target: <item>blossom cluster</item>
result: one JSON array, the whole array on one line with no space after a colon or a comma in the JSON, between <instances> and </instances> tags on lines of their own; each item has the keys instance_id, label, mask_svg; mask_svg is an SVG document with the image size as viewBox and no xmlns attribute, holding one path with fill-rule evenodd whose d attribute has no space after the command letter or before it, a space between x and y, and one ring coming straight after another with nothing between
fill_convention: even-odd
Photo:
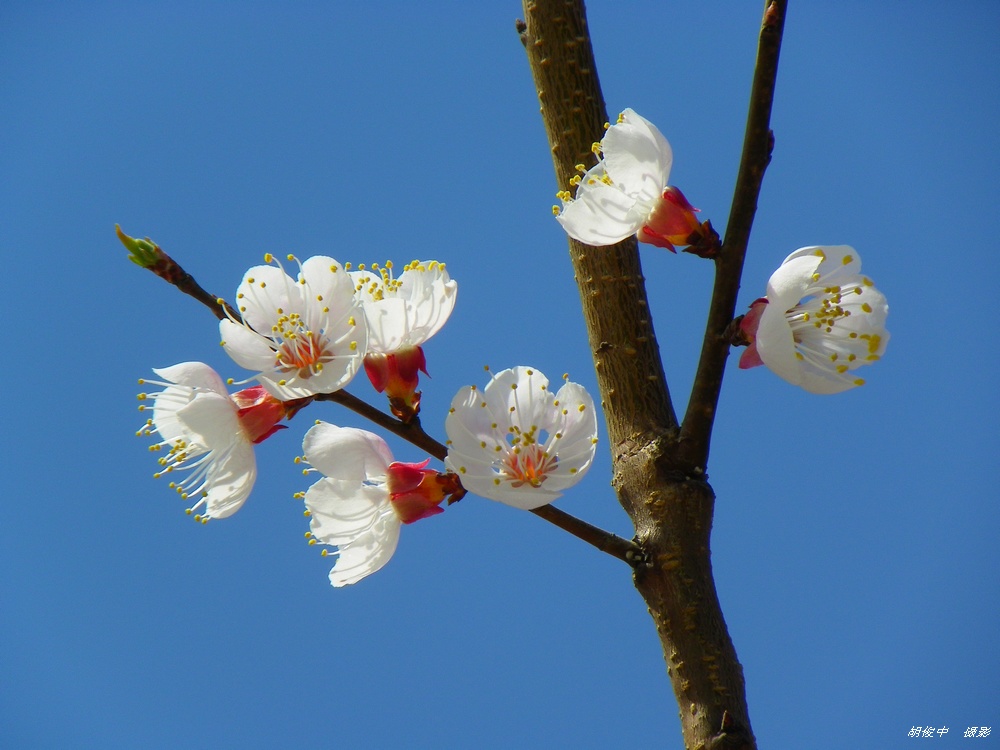
<instances>
[{"instance_id":1,"label":"blossom cluster","mask_svg":"<svg viewBox=\"0 0 1000 750\"><path fill-rule=\"evenodd\" d=\"M413 424L421 408L419 373L428 373L423 344L444 327L455 306L458 285L438 261L412 261L397 276L391 263L353 269L326 255L286 259L298 267L292 274L270 254L263 264L248 269L237 288L235 310L223 304L226 313L219 325L223 348L237 364L253 373L234 394L210 366L194 361L154 370L159 379L145 381L163 390L140 394L141 410L153 410L138 434L159 438L150 448L159 454L160 472L190 505L188 512L201 522L231 516L246 502L257 476L254 447L317 397L343 389L363 369L377 392L386 394L392 414L404 424ZM483 388L468 385L454 396L444 425L448 440L444 472L395 460L384 440L365 430L318 422L306 433L299 462L322 477L300 494L311 526L306 539L337 557L329 578L334 587L352 584L383 567L395 551L402 526L437 514L468 491L520 509L535 510L557 499L586 474L595 457L597 418L593 399L582 386L567 381L554 391L541 371L522 365L496 373ZM741 369L764 365L789 382L813 393L834 394L863 384L856 370L880 359L888 343L886 299L861 271L859 254L848 246L809 246L791 253L768 281L767 290L731 328L733 343L748 346L738 362ZM590 168L580 164L569 191L560 191L556 218L571 238L593 246L610 246L630 237L671 251L680 246L706 258L720 253L718 237L678 188L667 184L674 158L669 142L651 122L627 108L593 148L599 162ZM181 271L156 245L118 232L133 261L170 280Z\"/></svg>"},{"instance_id":2,"label":"blossom cluster","mask_svg":"<svg viewBox=\"0 0 1000 750\"><path fill-rule=\"evenodd\" d=\"M860 274L860 256L849 246L809 246L790 254L768 281L766 296L757 299L740 322L736 344L749 346L738 363L743 370L763 364L788 382L816 394L838 393L865 383L854 371L881 358L890 336L885 327L888 303L869 278ZM631 109L625 109L593 150L601 158L593 168L577 165L581 174L573 178L575 197L569 190L558 193L563 207L553 207L556 218L571 238L593 246L610 246L634 234L638 241L669 249L682 245L693 246L695 253L711 256L713 232L708 223L699 224L693 208L678 188L667 185L673 161L671 145L654 125Z\"/></svg>"},{"instance_id":3,"label":"blossom cluster","mask_svg":"<svg viewBox=\"0 0 1000 750\"><path fill-rule=\"evenodd\" d=\"M236 290L236 307L219 323L223 347L236 363L254 373L239 385L258 382L230 395L222 378L205 363L189 362L154 370L158 379L139 381L163 389L140 395L140 410L153 412L137 434L159 438L150 449L161 454L157 476L170 476L170 486L191 503L188 513L202 523L234 514L249 497L257 475L254 446L285 426L280 424L317 397L344 388L363 368L377 391L387 393L392 413L406 423L419 413L418 373L427 371L422 345L445 325L454 307L458 288L441 263L413 261L396 277L391 263L353 270L328 256L313 256L298 264L294 277L269 254L265 264L249 268ZM352 584L382 567L395 552L401 526L441 513L443 501L453 502L469 491L519 508L534 509L553 500L585 474L594 457L597 429L594 402L581 386L567 382L553 394L544 375L532 368L520 367L498 373L484 389L465 388L455 397L447 419L448 454L444 473L428 468L429 459L421 463L395 462L385 441L369 431L318 422L306 433L299 462L323 477L299 495L310 520L309 543L333 548L337 560L329 576L334 587Z\"/></svg>"}]
</instances>

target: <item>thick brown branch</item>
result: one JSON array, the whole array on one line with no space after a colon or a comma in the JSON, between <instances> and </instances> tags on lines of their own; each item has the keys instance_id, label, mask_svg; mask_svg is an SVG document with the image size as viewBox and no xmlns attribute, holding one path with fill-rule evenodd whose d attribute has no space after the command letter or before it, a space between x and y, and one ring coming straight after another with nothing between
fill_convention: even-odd
<instances>
[{"instance_id":1,"label":"thick brown branch","mask_svg":"<svg viewBox=\"0 0 1000 750\"><path fill-rule=\"evenodd\" d=\"M605 420L616 425L615 434L639 430L644 433L673 430L677 425L648 308L646 291L635 238L630 238L611 247L595 248L570 240L570 248L605 409ZM607 115L601 92L581 2L525 2L526 21L516 26L532 65L559 188L566 189L577 172L576 164L593 164L592 144L603 137ZM540 21L554 26L540 35Z\"/></svg>"},{"instance_id":2,"label":"thick brown branch","mask_svg":"<svg viewBox=\"0 0 1000 750\"><path fill-rule=\"evenodd\" d=\"M686 464L703 467L707 466L711 434L730 345L726 330L733 319L746 251L765 170L770 160L773 143L770 121L787 0L769 0L765 10L760 34L742 155L728 224L722 249L716 259L716 277L701 355L691 395L681 431L681 448Z\"/></svg>"},{"instance_id":3,"label":"thick brown branch","mask_svg":"<svg viewBox=\"0 0 1000 750\"><path fill-rule=\"evenodd\" d=\"M649 316L635 240L631 239L612 247L592 248L570 240L570 251L592 348L613 457L614 484L619 500L634 522L638 539L649 563L636 569L635 582L655 622L680 713L686 748L756 747L746 705L742 670L727 631L712 577L709 545L714 505L713 489L702 480L704 462L693 463L680 453L678 432ZM606 117L588 33L582 0L524 0L525 20L516 27L527 52L552 153L559 188L565 188L578 162L589 163L591 143L601 138Z\"/></svg>"}]
</instances>

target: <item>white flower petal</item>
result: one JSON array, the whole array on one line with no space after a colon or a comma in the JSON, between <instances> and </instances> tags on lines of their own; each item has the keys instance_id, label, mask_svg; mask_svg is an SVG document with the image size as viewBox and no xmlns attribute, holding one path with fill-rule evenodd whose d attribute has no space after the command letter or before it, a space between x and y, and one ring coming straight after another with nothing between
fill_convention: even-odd
<instances>
[{"instance_id":1,"label":"white flower petal","mask_svg":"<svg viewBox=\"0 0 1000 750\"><path fill-rule=\"evenodd\" d=\"M154 396L153 420L159 433L164 440L171 441L186 437L188 429L179 418L179 412L196 398L200 394L222 394L228 401L228 394L221 377L209 366L200 362L187 362L165 368L154 368L153 372L174 385L166 387L164 391Z\"/></svg>"},{"instance_id":2,"label":"white flower petal","mask_svg":"<svg viewBox=\"0 0 1000 750\"><path fill-rule=\"evenodd\" d=\"M535 368L520 366L499 373L485 388L485 394L488 407L493 413L496 419L506 419L508 424L518 427L521 431L526 432L535 427L546 429L550 428L557 417L557 410L553 403L556 397L548 390L549 380Z\"/></svg>"},{"instance_id":3,"label":"white flower petal","mask_svg":"<svg viewBox=\"0 0 1000 750\"><path fill-rule=\"evenodd\" d=\"M760 317L756 339L757 349L761 359L769 369L793 385L799 385L801 381L801 369L796 357L795 344L792 331L787 321L785 313L778 305L769 302Z\"/></svg>"},{"instance_id":4,"label":"white flower petal","mask_svg":"<svg viewBox=\"0 0 1000 750\"><path fill-rule=\"evenodd\" d=\"M831 372L803 367L801 370L799 383L794 383L808 392L819 395L830 395L840 393L856 387L853 378L838 376Z\"/></svg>"},{"instance_id":5,"label":"white flower petal","mask_svg":"<svg viewBox=\"0 0 1000 750\"><path fill-rule=\"evenodd\" d=\"M220 376L208 365L200 362L185 362L165 368L152 369L157 375L170 382L196 388L206 389L224 395L228 395L224 382Z\"/></svg>"},{"instance_id":6,"label":"white flower petal","mask_svg":"<svg viewBox=\"0 0 1000 750\"><path fill-rule=\"evenodd\" d=\"M237 416L237 410L233 401L228 395L223 396L213 392L196 392L192 400L176 412L176 417L186 435L186 440L201 446L226 446L238 440L247 440L246 436Z\"/></svg>"},{"instance_id":7,"label":"white flower petal","mask_svg":"<svg viewBox=\"0 0 1000 750\"><path fill-rule=\"evenodd\" d=\"M244 320L254 331L266 335L270 332L278 310L283 314L302 313L303 309L301 294L294 281L280 268L267 265L260 265L249 268L237 289L237 306Z\"/></svg>"},{"instance_id":8,"label":"white flower petal","mask_svg":"<svg viewBox=\"0 0 1000 750\"><path fill-rule=\"evenodd\" d=\"M308 462L326 476L335 479L360 482L385 477L387 468L394 458L384 440L372 433L361 429L336 426L323 421L310 428L303 439L303 451Z\"/></svg>"},{"instance_id":9,"label":"white flower petal","mask_svg":"<svg viewBox=\"0 0 1000 750\"><path fill-rule=\"evenodd\" d=\"M401 522L390 506L388 492L384 486L361 486L356 482L324 478L307 490L305 501L311 513L311 532L318 542L338 546L338 559L330 573L331 584L337 587L353 584L384 566L392 556L398 544Z\"/></svg>"},{"instance_id":10,"label":"white flower petal","mask_svg":"<svg viewBox=\"0 0 1000 750\"><path fill-rule=\"evenodd\" d=\"M403 347L408 337L409 325L409 315L407 301L396 297L374 301L363 300L362 306L366 315L369 333L369 351L385 354L393 353Z\"/></svg>"},{"instance_id":11,"label":"white flower petal","mask_svg":"<svg viewBox=\"0 0 1000 750\"><path fill-rule=\"evenodd\" d=\"M780 308L783 312L799 302L813 283L812 276L823 260L821 256L810 254L801 256L790 257L773 273L768 282L767 289L768 308Z\"/></svg>"},{"instance_id":12,"label":"white flower petal","mask_svg":"<svg viewBox=\"0 0 1000 750\"><path fill-rule=\"evenodd\" d=\"M821 276L829 278L834 275L854 276L860 273L861 263L860 258L853 247L844 245L836 246L809 246L798 249L789 255L785 260L783 264L800 257L819 257L823 260L816 270Z\"/></svg>"},{"instance_id":13,"label":"white flower petal","mask_svg":"<svg viewBox=\"0 0 1000 750\"><path fill-rule=\"evenodd\" d=\"M535 488L529 487L513 488L506 482L496 483L493 478L469 474L461 474L463 485L468 491L485 498L497 501L510 506L524 510L533 510L553 502L559 498L562 493L550 491L544 487Z\"/></svg>"},{"instance_id":14,"label":"white flower petal","mask_svg":"<svg viewBox=\"0 0 1000 750\"><path fill-rule=\"evenodd\" d=\"M420 346L443 327L454 307L457 295L457 282L451 280L443 265L434 260L410 263L398 278L392 278L387 268L350 272L368 322L370 351L389 354L403 348Z\"/></svg>"},{"instance_id":15,"label":"white flower petal","mask_svg":"<svg viewBox=\"0 0 1000 750\"><path fill-rule=\"evenodd\" d=\"M388 522L384 526L340 549L338 560L329 575L331 583L335 588L353 584L384 567L397 549L401 524Z\"/></svg>"},{"instance_id":16,"label":"white flower petal","mask_svg":"<svg viewBox=\"0 0 1000 750\"><path fill-rule=\"evenodd\" d=\"M310 513L310 529L314 537L321 543L336 546L345 545L371 530L385 511L390 510L388 492L385 485L362 485L359 481L333 479L324 477L312 485L305 494L305 504Z\"/></svg>"},{"instance_id":17,"label":"white flower petal","mask_svg":"<svg viewBox=\"0 0 1000 750\"><path fill-rule=\"evenodd\" d=\"M349 273L343 269L342 265L330 256L318 255L306 259L301 266L301 276L312 295L310 299L322 297L321 301L327 304L345 304L349 306L353 296L353 285Z\"/></svg>"},{"instance_id":18,"label":"white flower petal","mask_svg":"<svg viewBox=\"0 0 1000 750\"><path fill-rule=\"evenodd\" d=\"M205 499L205 511L202 515L211 518L225 518L236 512L247 499L255 483L256 473L255 455L252 443L245 439L236 441L213 462L207 477L207 495Z\"/></svg>"},{"instance_id":19,"label":"white flower petal","mask_svg":"<svg viewBox=\"0 0 1000 750\"><path fill-rule=\"evenodd\" d=\"M654 125L629 108L622 113L621 121L608 129L602 141L603 160L608 174L612 180L624 193L641 202L652 203L659 199L667 186L672 162L672 150L668 142Z\"/></svg>"},{"instance_id":20,"label":"white flower petal","mask_svg":"<svg viewBox=\"0 0 1000 750\"><path fill-rule=\"evenodd\" d=\"M641 228L647 210L641 219L637 220L636 201L614 186L598 183L584 191L582 183L575 200L568 202L556 218L570 237L586 244L594 246L605 246L614 244L634 234Z\"/></svg>"},{"instance_id":21,"label":"white flower petal","mask_svg":"<svg viewBox=\"0 0 1000 750\"><path fill-rule=\"evenodd\" d=\"M270 370L274 366L275 360L275 353L266 339L249 329L227 319L220 321L220 336L224 350L239 366L249 370L262 371Z\"/></svg>"}]
</instances>

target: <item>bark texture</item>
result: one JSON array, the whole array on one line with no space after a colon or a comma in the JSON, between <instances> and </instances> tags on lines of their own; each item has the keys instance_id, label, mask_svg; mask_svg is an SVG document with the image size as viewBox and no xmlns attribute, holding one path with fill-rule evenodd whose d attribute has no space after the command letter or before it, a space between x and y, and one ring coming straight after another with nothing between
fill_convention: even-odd
<instances>
[{"instance_id":1,"label":"bark texture","mask_svg":"<svg viewBox=\"0 0 1000 750\"><path fill-rule=\"evenodd\" d=\"M742 669L727 630L713 580L710 555L710 539L715 497L705 475L710 433L728 347L723 334L732 314L757 193L770 150L769 97L763 110L763 133L748 147L755 159L747 171L757 181L737 199L745 206L734 226L740 235L726 245L716 261L717 281L698 376L684 428L678 423L664 375L648 305L636 241L633 237L612 247L594 248L569 239L570 253L587 326L613 457L613 484L619 500L632 519L646 561L635 567L635 585L647 604L657 630L678 706L685 745L689 750L756 747L748 713ZM528 55L552 155L559 189L567 189L578 164L593 165L592 144L603 137L607 115L600 87L582 0L524 0L524 19L516 26ZM772 2L764 18L768 32L768 15L784 9Z\"/></svg>"}]
</instances>

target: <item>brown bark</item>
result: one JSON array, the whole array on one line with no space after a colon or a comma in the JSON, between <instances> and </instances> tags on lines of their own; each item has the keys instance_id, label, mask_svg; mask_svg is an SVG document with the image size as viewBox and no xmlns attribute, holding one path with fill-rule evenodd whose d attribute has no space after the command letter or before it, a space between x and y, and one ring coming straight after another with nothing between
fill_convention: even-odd
<instances>
[{"instance_id":1,"label":"brown bark","mask_svg":"<svg viewBox=\"0 0 1000 750\"><path fill-rule=\"evenodd\" d=\"M732 318L747 239L770 146L768 125L784 2L772 2L766 10L760 48L772 44L771 68L759 62L738 186L725 244L716 261L717 279L699 370L684 426L679 425L672 405L650 316L636 242L633 237L612 247L594 248L569 239L569 248L589 336L613 457L613 483L619 500L631 518L647 562L636 567L635 584L654 619L678 706L686 748L756 748L749 720L742 669L727 630L714 585L710 555L710 536L715 498L705 473L711 429L728 348L723 331ZM524 0L525 19L517 27L530 62L552 155L559 189L567 189L578 164L593 165L592 144L601 139L608 119L598 79L582 0Z\"/></svg>"}]
</instances>

